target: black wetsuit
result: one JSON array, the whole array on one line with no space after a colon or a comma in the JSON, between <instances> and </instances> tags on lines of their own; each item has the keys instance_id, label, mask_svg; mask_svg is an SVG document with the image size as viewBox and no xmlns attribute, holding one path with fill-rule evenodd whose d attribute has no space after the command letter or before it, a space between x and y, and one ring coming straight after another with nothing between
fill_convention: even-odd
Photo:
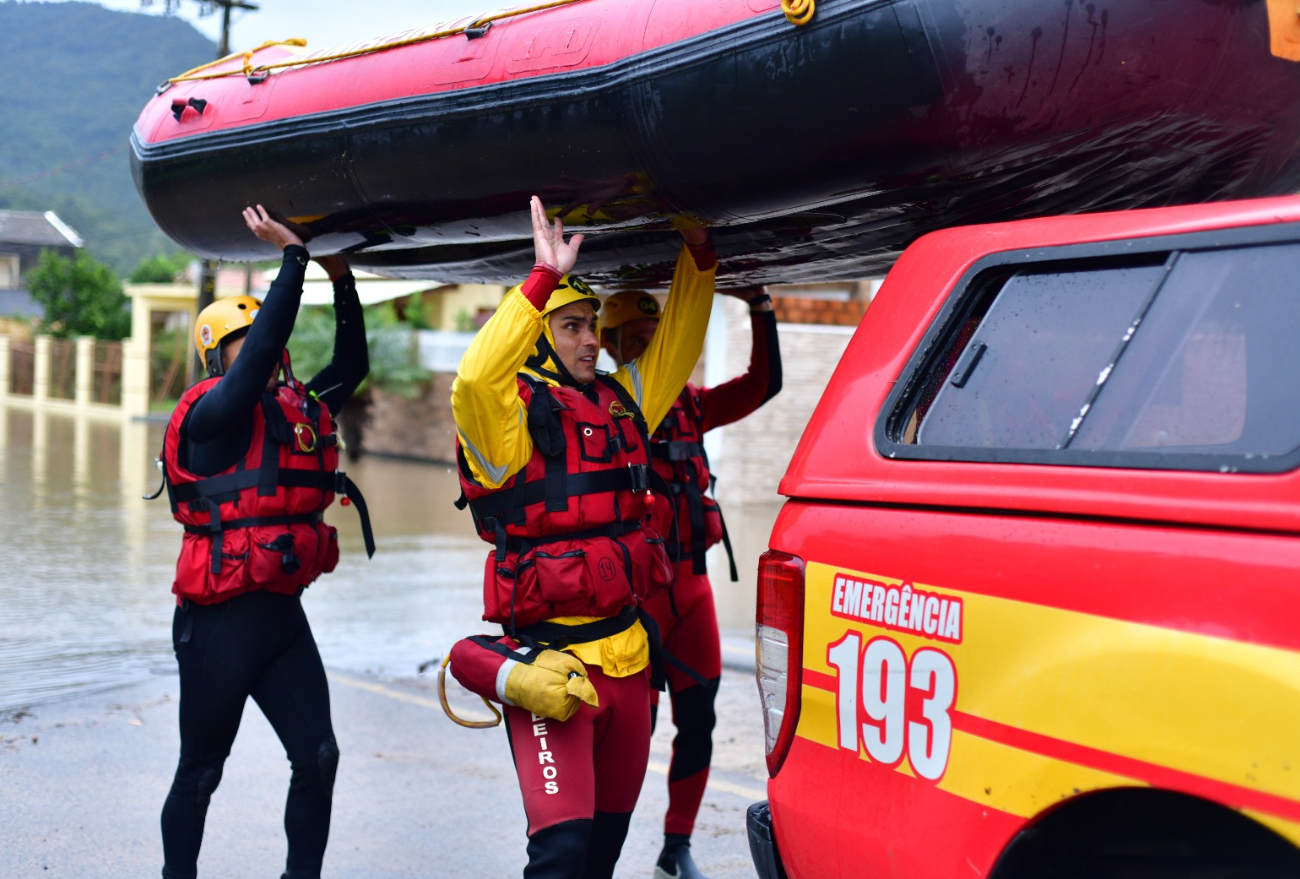
<instances>
[{"instance_id":1,"label":"black wetsuit","mask_svg":"<svg viewBox=\"0 0 1300 879\"><path fill-rule=\"evenodd\" d=\"M290 759L292 772L285 814L288 854L286 876L290 879L318 879L328 835L334 775L338 757L330 716L328 688L322 662L300 602L297 597L258 589L214 605L185 604L174 613L173 642L180 670L180 761L161 816L166 879L194 878L207 808L234 740L247 698L251 695L276 731ZM285 248L283 265L227 374L194 404L181 429L183 465L202 476L216 475L237 463L247 453L262 394L288 340L299 309L308 251L293 245ZM369 370L363 316L351 275L335 282L336 335L332 362L306 385L335 413L342 407Z\"/></svg>"}]
</instances>

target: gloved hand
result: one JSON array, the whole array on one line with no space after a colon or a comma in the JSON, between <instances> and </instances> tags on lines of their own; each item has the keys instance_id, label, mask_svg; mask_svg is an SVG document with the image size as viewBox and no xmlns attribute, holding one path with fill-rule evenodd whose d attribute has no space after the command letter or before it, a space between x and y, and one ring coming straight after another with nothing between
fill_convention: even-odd
<instances>
[{"instance_id":1,"label":"gloved hand","mask_svg":"<svg viewBox=\"0 0 1300 879\"><path fill-rule=\"evenodd\" d=\"M587 676L583 663L571 654L550 649L542 651L531 664L518 663L509 673L505 686L505 697L513 704L540 716L561 721L567 720L575 714L583 702L595 708L599 706L596 690Z\"/></svg>"}]
</instances>

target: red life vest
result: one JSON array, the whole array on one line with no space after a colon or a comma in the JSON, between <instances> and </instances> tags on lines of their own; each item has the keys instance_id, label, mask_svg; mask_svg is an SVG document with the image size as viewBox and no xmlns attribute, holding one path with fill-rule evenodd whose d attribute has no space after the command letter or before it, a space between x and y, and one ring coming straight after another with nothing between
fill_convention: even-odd
<instances>
[{"instance_id":1,"label":"red life vest","mask_svg":"<svg viewBox=\"0 0 1300 879\"><path fill-rule=\"evenodd\" d=\"M637 406L617 382L603 375L584 392L568 387L554 387L521 373L519 388L535 450L524 468L501 489L485 489L474 480L458 442L457 453L464 496L457 506L469 505L481 538L496 546L486 560L483 619L504 625L509 633L551 618L570 616L614 617L670 583L672 572L660 535L647 523L652 497L648 490L650 474L644 421Z\"/></svg>"},{"instance_id":2,"label":"red life vest","mask_svg":"<svg viewBox=\"0 0 1300 879\"><path fill-rule=\"evenodd\" d=\"M712 489L712 479L703 443L703 414L700 390L688 383L651 438L651 464L655 471L670 486L672 497L659 499L652 513L652 524L665 538L665 547L671 560L675 562L690 560L694 574L706 574L705 550L722 540L726 542L729 558L732 552L719 506L707 493ZM732 579L737 580L734 559L731 560Z\"/></svg>"},{"instance_id":3,"label":"red life vest","mask_svg":"<svg viewBox=\"0 0 1300 879\"><path fill-rule=\"evenodd\" d=\"M369 554L374 550L364 500L346 475L338 470L337 438L328 408L294 380L262 395L249 446L242 459L218 475L206 477L187 470L180 462L183 426L193 405L221 379L217 376L200 382L184 392L168 423L162 457L166 484L174 518L186 527L172 591L181 599L210 605L259 588L293 595L336 566L339 554L336 530L323 522L323 512L340 492L358 505Z\"/></svg>"}]
</instances>

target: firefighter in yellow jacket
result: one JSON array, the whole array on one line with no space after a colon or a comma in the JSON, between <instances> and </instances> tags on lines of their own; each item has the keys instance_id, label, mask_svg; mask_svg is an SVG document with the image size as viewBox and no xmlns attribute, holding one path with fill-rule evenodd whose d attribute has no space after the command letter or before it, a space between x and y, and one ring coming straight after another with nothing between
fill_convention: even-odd
<instances>
[{"instance_id":1,"label":"firefighter in yellow jacket","mask_svg":"<svg viewBox=\"0 0 1300 879\"><path fill-rule=\"evenodd\" d=\"M578 658L597 695L565 721L537 716L515 705L498 689L529 824L527 879L612 877L647 765L650 736L649 668L658 638L643 625L639 603L669 583L672 571L660 536L646 521L651 506L646 425L660 423L687 381L702 348L710 311L716 261L707 231L687 229L661 324L644 355L610 375L597 372L599 299L571 275L583 236L565 241L561 221L549 222L541 201L530 201L537 263L527 281L511 290L465 354L452 393L462 485L481 537L493 545L484 574L485 619L499 624L521 650L561 649Z\"/></svg>"}]
</instances>

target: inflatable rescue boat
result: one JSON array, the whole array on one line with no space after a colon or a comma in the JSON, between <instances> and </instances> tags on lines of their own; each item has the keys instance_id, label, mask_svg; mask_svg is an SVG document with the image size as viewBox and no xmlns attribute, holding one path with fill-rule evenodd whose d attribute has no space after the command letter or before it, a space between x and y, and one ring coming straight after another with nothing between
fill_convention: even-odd
<instances>
[{"instance_id":1,"label":"inflatable rescue boat","mask_svg":"<svg viewBox=\"0 0 1300 879\"><path fill-rule=\"evenodd\" d=\"M241 208L258 202L309 229L314 253L346 252L354 266L397 277L513 283L533 264L527 197L536 193L574 229L589 232L579 271L606 286L656 285L667 280L680 240L670 225L681 215L714 227L724 283L821 281L881 274L908 243L929 230L961 223L1281 193L1300 189L1300 31L1294 3L1269 0L826 0L784 12L780 0L561 0L317 53L289 44L270 44L168 80L145 107L131 135L136 186L160 227L185 249L213 258L250 261L274 255L242 225Z\"/></svg>"}]
</instances>

